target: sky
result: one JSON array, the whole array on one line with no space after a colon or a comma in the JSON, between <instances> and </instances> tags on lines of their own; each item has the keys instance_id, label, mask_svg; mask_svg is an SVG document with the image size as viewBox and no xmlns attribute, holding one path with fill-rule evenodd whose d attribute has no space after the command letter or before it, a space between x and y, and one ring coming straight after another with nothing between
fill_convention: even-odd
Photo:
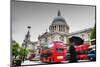
<instances>
[{"instance_id":1,"label":"sky","mask_svg":"<svg viewBox=\"0 0 100 67\"><path fill-rule=\"evenodd\" d=\"M58 10L60 10L61 14L61 16L67 21L65 22L69 25L69 29L70 27L69 33L78 31L84 29L93 27L95 23L95 7L93 6L85 6L66 4L67 5L63 4L55 4L45 3L29 2L25 2L15 1L17 2L12 2L11 5L11 22L12 30L11 28L12 32L12 39L16 41L21 44L23 41L25 37L25 33L26 35L28 28L27 30L27 26L31 26L30 35L31 33L31 41L33 41L33 42L38 40L38 36L42 34L48 30L49 32L49 27L56 16L57 16Z\"/></svg>"}]
</instances>

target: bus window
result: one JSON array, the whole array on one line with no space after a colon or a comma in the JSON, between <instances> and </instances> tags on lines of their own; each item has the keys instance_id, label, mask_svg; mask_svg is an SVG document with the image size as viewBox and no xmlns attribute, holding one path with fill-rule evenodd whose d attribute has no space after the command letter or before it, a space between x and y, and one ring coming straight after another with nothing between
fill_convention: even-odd
<instances>
[{"instance_id":1,"label":"bus window","mask_svg":"<svg viewBox=\"0 0 100 67\"><path fill-rule=\"evenodd\" d=\"M63 50L65 49L59 48L56 49L58 53L63 53Z\"/></svg>"},{"instance_id":2,"label":"bus window","mask_svg":"<svg viewBox=\"0 0 100 67\"><path fill-rule=\"evenodd\" d=\"M64 45L63 42L56 42L56 44L60 45Z\"/></svg>"}]
</instances>

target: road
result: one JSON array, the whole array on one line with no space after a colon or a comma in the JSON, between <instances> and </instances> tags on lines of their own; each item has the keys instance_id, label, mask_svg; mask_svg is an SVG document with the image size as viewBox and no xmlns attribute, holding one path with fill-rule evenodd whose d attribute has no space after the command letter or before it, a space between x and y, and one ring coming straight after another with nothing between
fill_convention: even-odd
<instances>
[{"instance_id":1,"label":"road","mask_svg":"<svg viewBox=\"0 0 100 67\"><path fill-rule=\"evenodd\" d=\"M31 61L27 60L25 61L20 65L39 65L37 64L41 65L39 64L43 65L48 63L43 63L40 61ZM78 62L89 62L89 60L78 60ZM68 63L68 61L64 61L61 63Z\"/></svg>"},{"instance_id":2,"label":"road","mask_svg":"<svg viewBox=\"0 0 100 67\"><path fill-rule=\"evenodd\" d=\"M20 65L27 65L38 64L45 64L47 63L43 63L40 61L31 61L27 60L25 61Z\"/></svg>"}]
</instances>

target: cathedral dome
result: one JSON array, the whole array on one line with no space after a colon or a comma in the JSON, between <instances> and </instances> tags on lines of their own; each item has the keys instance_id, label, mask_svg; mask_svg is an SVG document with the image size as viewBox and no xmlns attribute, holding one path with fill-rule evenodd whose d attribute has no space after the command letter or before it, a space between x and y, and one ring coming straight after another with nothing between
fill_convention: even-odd
<instances>
[{"instance_id":1,"label":"cathedral dome","mask_svg":"<svg viewBox=\"0 0 100 67\"><path fill-rule=\"evenodd\" d=\"M65 20L61 15L60 11L59 9L58 14L54 19L52 22L52 23L49 28L50 31L53 32L68 32L69 31L69 27L66 22Z\"/></svg>"},{"instance_id":2,"label":"cathedral dome","mask_svg":"<svg viewBox=\"0 0 100 67\"><path fill-rule=\"evenodd\" d=\"M54 21L53 19L52 25L65 25L66 23L65 19L62 17L60 11L58 11L58 16L54 18Z\"/></svg>"},{"instance_id":3,"label":"cathedral dome","mask_svg":"<svg viewBox=\"0 0 100 67\"><path fill-rule=\"evenodd\" d=\"M65 19L61 16L58 16L54 18L52 25L65 25L66 23Z\"/></svg>"}]
</instances>

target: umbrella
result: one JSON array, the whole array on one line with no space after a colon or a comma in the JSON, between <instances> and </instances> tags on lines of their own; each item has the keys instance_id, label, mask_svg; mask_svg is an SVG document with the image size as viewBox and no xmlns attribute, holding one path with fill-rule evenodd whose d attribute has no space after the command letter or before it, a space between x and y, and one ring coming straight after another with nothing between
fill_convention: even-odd
<instances>
[{"instance_id":1,"label":"umbrella","mask_svg":"<svg viewBox=\"0 0 100 67\"><path fill-rule=\"evenodd\" d=\"M76 46L77 45L80 45L84 43L84 40L81 38L77 36L73 36L70 38L69 39L70 42L74 42Z\"/></svg>"}]
</instances>

